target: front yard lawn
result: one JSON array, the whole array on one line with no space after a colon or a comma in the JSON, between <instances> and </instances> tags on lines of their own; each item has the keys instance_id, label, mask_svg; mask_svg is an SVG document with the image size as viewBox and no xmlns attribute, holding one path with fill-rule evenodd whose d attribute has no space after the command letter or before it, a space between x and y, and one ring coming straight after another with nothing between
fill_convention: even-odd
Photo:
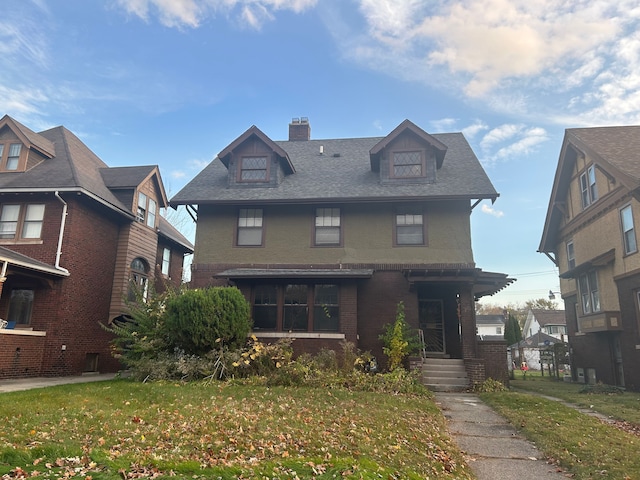
<instances>
[{"instance_id":1,"label":"front yard lawn","mask_svg":"<svg viewBox=\"0 0 640 480\"><path fill-rule=\"evenodd\" d=\"M345 389L328 389L244 386L213 382L175 383L136 383L125 379L106 382L62 386L0 395L3 407L0 417L0 474L5 478L65 478L76 476L91 479L162 478L174 475L185 478L255 479L338 478L379 479L474 478L458 449L446 432L444 419L429 395L398 395L349 391Z\"/></svg>"}]
</instances>

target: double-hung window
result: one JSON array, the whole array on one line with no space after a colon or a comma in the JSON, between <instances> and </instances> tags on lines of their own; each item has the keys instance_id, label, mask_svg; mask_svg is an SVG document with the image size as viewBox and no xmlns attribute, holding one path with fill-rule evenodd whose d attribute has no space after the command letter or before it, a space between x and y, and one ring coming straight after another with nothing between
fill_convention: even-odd
<instances>
[{"instance_id":1,"label":"double-hung window","mask_svg":"<svg viewBox=\"0 0 640 480\"><path fill-rule=\"evenodd\" d=\"M19 167L20 163L20 157L22 149L22 145L18 143L14 143L12 144L0 144L0 163L3 171L17 171Z\"/></svg>"},{"instance_id":2,"label":"double-hung window","mask_svg":"<svg viewBox=\"0 0 640 480\"><path fill-rule=\"evenodd\" d=\"M591 270L578 278L579 289L581 298L582 309L584 314L596 313L600 311L601 308L600 303L598 283L597 274L595 270Z\"/></svg>"},{"instance_id":3,"label":"double-hung window","mask_svg":"<svg viewBox=\"0 0 640 480\"><path fill-rule=\"evenodd\" d=\"M598 196L597 191L595 169L595 165L590 165L585 172L580 175L580 185L581 191L582 205L583 209L587 207L597 200Z\"/></svg>"},{"instance_id":4,"label":"double-hung window","mask_svg":"<svg viewBox=\"0 0 640 480\"><path fill-rule=\"evenodd\" d=\"M272 330L276 329L277 324L278 304L277 285L262 285L255 288L254 293L253 316L253 330Z\"/></svg>"},{"instance_id":5,"label":"double-hung window","mask_svg":"<svg viewBox=\"0 0 640 480\"><path fill-rule=\"evenodd\" d=\"M307 331L308 327L308 289L307 285L301 284L291 284L285 286L284 294L283 317L283 330L288 331Z\"/></svg>"},{"instance_id":6,"label":"double-hung window","mask_svg":"<svg viewBox=\"0 0 640 480\"><path fill-rule=\"evenodd\" d=\"M624 248L625 254L633 253L637 251L637 245L632 210L631 205L627 205L620 210L621 224L622 228Z\"/></svg>"},{"instance_id":7,"label":"double-hung window","mask_svg":"<svg viewBox=\"0 0 640 480\"><path fill-rule=\"evenodd\" d=\"M162 262L161 271L163 275L168 277L170 273L170 269L171 251L169 248L164 247L163 249L162 258Z\"/></svg>"},{"instance_id":8,"label":"double-hung window","mask_svg":"<svg viewBox=\"0 0 640 480\"><path fill-rule=\"evenodd\" d=\"M138 196L137 214L136 219L141 223L145 223L148 227L154 228L155 226L157 210L157 203L152 199L145 194L139 191Z\"/></svg>"},{"instance_id":9,"label":"double-hung window","mask_svg":"<svg viewBox=\"0 0 640 480\"><path fill-rule=\"evenodd\" d=\"M424 245L425 242L423 214L415 211L402 211L395 214L395 241L396 245Z\"/></svg>"},{"instance_id":10,"label":"double-hung window","mask_svg":"<svg viewBox=\"0 0 640 480\"><path fill-rule=\"evenodd\" d=\"M4 204L0 209L0 239L23 239L28 240L41 238L42 228L44 218L45 204Z\"/></svg>"},{"instance_id":11,"label":"double-hung window","mask_svg":"<svg viewBox=\"0 0 640 480\"><path fill-rule=\"evenodd\" d=\"M322 284L317 284L314 289L314 319L313 321L314 331L338 331L339 321L339 312L338 285Z\"/></svg>"},{"instance_id":12,"label":"double-hung window","mask_svg":"<svg viewBox=\"0 0 640 480\"><path fill-rule=\"evenodd\" d=\"M340 208L317 208L315 215L315 245L319 246L336 245L340 245L341 239L341 225Z\"/></svg>"},{"instance_id":13,"label":"double-hung window","mask_svg":"<svg viewBox=\"0 0 640 480\"><path fill-rule=\"evenodd\" d=\"M259 208L251 208L247 209L239 209L237 236L237 246L261 246L263 243L263 210Z\"/></svg>"},{"instance_id":14,"label":"double-hung window","mask_svg":"<svg viewBox=\"0 0 640 480\"><path fill-rule=\"evenodd\" d=\"M576 264L575 263L575 253L573 240L571 240L566 243L567 261L567 268L570 270L574 268L575 268Z\"/></svg>"}]
</instances>

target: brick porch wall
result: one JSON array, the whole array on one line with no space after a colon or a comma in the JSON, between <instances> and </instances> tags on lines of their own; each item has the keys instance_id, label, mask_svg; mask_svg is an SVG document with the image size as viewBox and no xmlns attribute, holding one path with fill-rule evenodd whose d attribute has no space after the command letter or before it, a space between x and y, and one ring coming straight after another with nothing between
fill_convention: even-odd
<instances>
[{"instance_id":1,"label":"brick porch wall","mask_svg":"<svg viewBox=\"0 0 640 480\"><path fill-rule=\"evenodd\" d=\"M484 362L485 377L500 381L507 386L509 385L509 374L507 360L507 346L506 341L478 341L478 352L479 356Z\"/></svg>"},{"instance_id":2,"label":"brick porch wall","mask_svg":"<svg viewBox=\"0 0 640 480\"><path fill-rule=\"evenodd\" d=\"M40 376L44 350L44 343L46 337L42 336L23 335L11 330L0 333L0 378L20 378Z\"/></svg>"}]
</instances>

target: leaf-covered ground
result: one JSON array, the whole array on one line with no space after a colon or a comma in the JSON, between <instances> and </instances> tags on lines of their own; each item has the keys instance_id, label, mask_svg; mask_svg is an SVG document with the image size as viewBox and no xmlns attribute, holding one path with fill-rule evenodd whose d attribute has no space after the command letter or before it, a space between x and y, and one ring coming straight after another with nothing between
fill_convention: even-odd
<instances>
[{"instance_id":1,"label":"leaf-covered ground","mask_svg":"<svg viewBox=\"0 0 640 480\"><path fill-rule=\"evenodd\" d=\"M460 453L446 433L444 420L430 397L358 392L337 389L275 388L207 383L180 384L168 383L143 384L120 380L93 384L73 385L1 395L3 407L0 417L0 474L5 478L159 478L173 476L193 478L290 479L302 478L469 479L473 478Z\"/></svg>"}]
</instances>

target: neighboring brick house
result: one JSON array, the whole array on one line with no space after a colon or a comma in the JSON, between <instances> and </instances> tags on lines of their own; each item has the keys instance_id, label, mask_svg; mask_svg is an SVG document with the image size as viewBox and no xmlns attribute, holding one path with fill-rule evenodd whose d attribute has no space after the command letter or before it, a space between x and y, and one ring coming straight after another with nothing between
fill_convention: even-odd
<instances>
[{"instance_id":1,"label":"neighboring brick house","mask_svg":"<svg viewBox=\"0 0 640 480\"><path fill-rule=\"evenodd\" d=\"M556 338L557 340L566 341L567 331L566 327L565 310L534 309L529 309L522 331L523 338L530 337L540 332Z\"/></svg>"},{"instance_id":2,"label":"neighboring brick house","mask_svg":"<svg viewBox=\"0 0 640 480\"><path fill-rule=\"evenodd\" d=\"M36 133L7 115L0 120L0 317L7 326L0 330L0 378L81 374L85 372L114 372L120 367L109 351L111 336L100 326L127 312L126 301L132 282L145 289L153 282L165 288L165 281L180 285L184 255L192 252L192 245L160 215L160 209L168 205L158 166L143 166L110 168L67 129L59 127Z\"/></svg>"},{"instance_id":3,"label":"neighboring brick house","mask_svg":"<svg viewBox=\"0 0 640 480\"><path fill-rule=\"evenodd\" d=\"M567 129L563 140L539 250L549 256L559 269L561 293L564 301L573 375L575 380L599 381L640 391L640 257L634 223L640 216L640 126L609 127Z\"/></svg>"},{"instance_id":4,"label":"neighboring brick house","mask_svg":"<svg viewBox=\"0 0 640 480\"><path fill-rule=\"evenodd\" d=\"M393 323L398 303L403 301L407 322L424 330L428 355L465 359L474 379L484 378L484 361L480 356L476 338L475 299L498 292L512 280L503 274L484 272L475 265L471 245L470 213L484 199L494 200L499 197L462 133L430 135L409 121L404 121L386 137L311 140L309 123L305 118L291 121L288 141L273 141L254 125L223 149L209 165L170 200L172 205L185 205L198 214L191 284L196 287L218 284L238 285L252 305L254 333L265 342L291 336L297 352L313 352L325 347L340 351L340 342L346 340L384 360L380 338L385 324Z\"/></svg>"}]
</instances>

